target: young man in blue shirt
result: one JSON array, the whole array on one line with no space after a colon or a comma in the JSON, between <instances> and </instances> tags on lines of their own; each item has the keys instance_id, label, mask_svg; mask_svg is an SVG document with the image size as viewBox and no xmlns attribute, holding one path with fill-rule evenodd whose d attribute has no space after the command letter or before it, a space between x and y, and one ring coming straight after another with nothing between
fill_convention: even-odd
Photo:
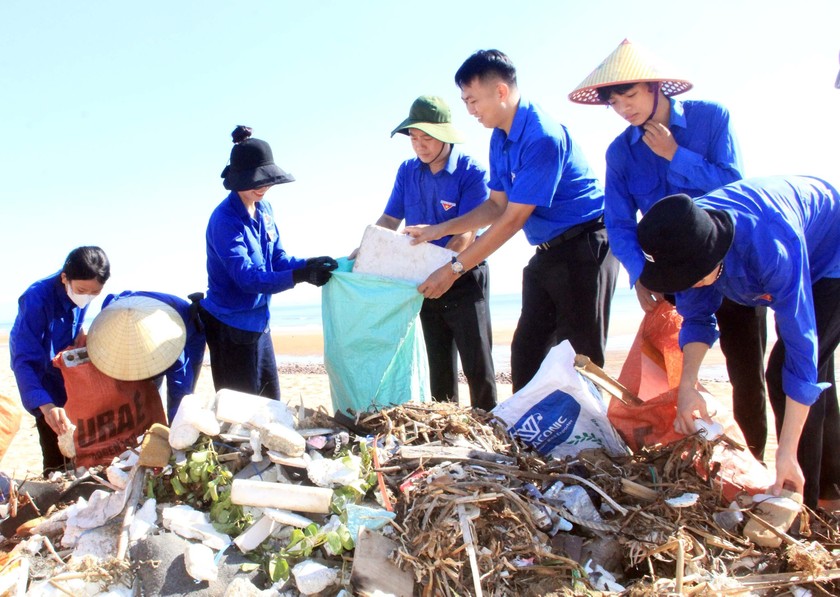
<instances>
[{"instance_id":1,"label":"young man in blue shirt","mask_svg":"<svg viewBox=\"0 0 840 597\"><path fill-rule=\"evenodd\" d=\"M818 178L792 176L749 179L730 184L692 201L687 195L670 196L656 203L641 220L636 234L646 259L640 278L645 287L656 292L676 293L677 309L685 319L679 336L684 355L675 428L682 433L693 433L695 417L710 421L703 396L696 390L698 371L704 355L717 337L715 313L725 296L743 305L766 306L774 311L779 340L771 351L767 372L768 391L776 419L778 446L776 454L776 480L772 490L777 494L785 484L804 495L804 503L813 509L820 503L831 511L840 508L840 458L836 457L840 438L840 418L834 376L834 353L840 338L840 192Z\"/></svg>"},{"instance_id":2,"label":"young man in blue shirt","mask_svg":"<svg viewBox=\"0 0 840 597\"><path fill-rule=\"evenodd\" d=\"M727 110L719 104L698 100L677 101L672 96L691 90L692 84L671 72L637 45L625 40L568 96L576 103L608 105L631 125L610 144L606 154L605 221L612 250L628 272L642 308L651 312L664 297L644 287L638 279L645 262L636 237L637 212L646 213L655 202L667 195L680 193L696 197L742 178L739 150ZM766 307L745 307L725 298L716 315L720 329L720 341L733 391L733 412L752 453L762 460L767 436L764 361L766 342Z\"/></svg>"},{"instance_id":3,"label":"young man in blue shirt","mask_svg":"<svg viewBox=\"0 0 840 597\"><path fill-rule=\"evenodd\" d=\"M72 424L64 409L67 399L63 378L60 370L52 365L53 358L65 349L85 346L86 340L83 325L88 305L99 295L110 275L110 264L103 249L93 246L83 246L71 251L60 271L31 285L19 299L19 310L11 331L9 341L11 364L24 408L34 416L42 450L44 474L64 468L65 460L58 447L57 435L66 432Z\"/></svg>"},{"instance_id":4,"label":"young man in blue shirt","mask_svg":"<svg viewBox=\"0 0 840 597\"><path fill-rule=\"evenodd\" d=\"M171 423L184 396L193 393L203 362L206 344L204 329L198 313L198 301L203 297L201 293L190 295L190 302L170 294L142 291L125 291L117 295L108 295L103 303L103 308L91 324L87 342L89 358L95 367L112 378L125 381L134 381L152 378L166 379L167 419Z\"/></svg>"},{"instance_id":5,"label":"young man in blue shirt","mask_svg":"<svg viewBox=\"0 0 840 597\"><path fill-rule=\"evenodd\" d=\"M428 298L439 298L463 272L481 262L522 229L536 252L523 271L522 311L511 345L511 369L514 392L530 382L551 347L568 338L575 350L603 366L610 307L619 265L610 251L603 223L603 189L567 129L519 94L515 69L509 57L497 50L479 50L464 62L454 76L469 113L493 131L490 146L490 198L465 216L426 228L410 227L406 229L419 243L493 224L474 243L459 254L456 262L433 273L418 289Z\"/></svg>"},{"instance_id":6,"label":"young man in blue shirt","mask_svg":"<svg viewBox=\"0 0 840 597\"><path fill-rule=\"evenodd\" d=\"M437 224L468 213L488 198L487 173L475 160L456 149L455 144L463 142L462 135L452 126L450 109L443 99L435 96L420 96L412 105L408 117L391 134L401 133L409 136L417 157L406 161L399 168L392 192L384 211L376 224L395 231L403 220L409 225ZM488 301L488 265L482 261L458 278L449 290L438 298L425 298L420 313L430 370L431 394L438 401L458 401L457 359L459 354L470 390L471 406L489 411L496 405L495 373L492 357L492 334ZM460 234L448 235L434 241L438 245L458 252L467 248L475 237L475 229Z\"/></svg>"}]
</instances>

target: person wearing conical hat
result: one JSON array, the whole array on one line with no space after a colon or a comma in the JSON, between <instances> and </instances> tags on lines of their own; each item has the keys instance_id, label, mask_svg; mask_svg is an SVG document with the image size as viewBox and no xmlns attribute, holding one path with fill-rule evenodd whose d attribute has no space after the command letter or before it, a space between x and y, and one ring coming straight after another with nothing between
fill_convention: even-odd
<instances>
[{"instance_id":1,"label":"person wearing conical hat","mask_svg":"<svg viewBox=\"0 0 840 597\"><path fill-rule=\"evenodd\" d=\"M230 193L211 214L206 233L208 291L199 308L206 335L215 390L230 389L280 400L280 387L275 354L269 326L271 296L305 282L319 287L326 284L338 263L331 257L296 258L287 254L282 245L272 207L264 198L273 186L293 182L295 178L275 164L271 148L267 142L253 137L250 127L237 126L231 134L234 145L230 153L229 164L222 170L223 185Z\"/></svg>"},{"instance_id":2,"label":"person wearing conical hat","mask_svg":"<svg viewBox=\"0 0 840 597\"><path fill-rule=\"evenodd\" d=\"M694 433L696 416L711 422L704 397L695 389L700 365L716 335L713 315L724 296L746 305L765 305L774 311L778 337L767 362L767 384L775 418L778 446L775 456L776 477L772 492L776 494L786 485L804 495L804 503L812 509L840 510L840 416L834 372L834 357L840 338L840 191L822 179L805 176L776 176L737 181L694 199L682 193L661 199L643 216L637 228L638 240L647 257L640 276L646 287L658 292L676 293L677 307L684 319L679 339L685 355L681 377L675 428L682 433Z\"/></svg>"},{"instance_id":3,"label":"person wearing conical hat","mask_svg":"<svg viewBox=\"0 0 840 597\"><path fill-rule=\"evenodd\" d=\"M88 356L95 367L107 376L124 381L135 381L153 378L160 383L166 379L167 417L171 423L184 396L193 393L203 362L206 344L205 334L198 311L198 302L202 296L201 292L189 296L190 301L165 293L138 291L124 291L118 295L110 294L105 298L102 309L91 324L87 340Z\"/></svg>"},{"instance_id":4,"label":"person wearing conical hat","mask_svg":"<svg viewBox=\"0 0 840 597\"><path fill-rule=\"evenodd\" d=\"M61 270L32 284L18 300L19 309L9 337L11 364L24 408L34 416L42 450L44 474L63 469L68 464L58 446L58 435L66 432L72 423L64 410L67 396L62 372L51 364L55 356L66 349L85 346L86 336L82 326L90 303L99 295L110 276L110 263L104 251L97 246L84 246L73 249L68 255Z\"/></svg>"},{"instance_id":5,"label":"person wearing conical hat","mask_svg":"<svg viewBox=\"0 0 840 597\"><path fill-rule=\"evenodd\" d=\"M551 348L565 340L597 364L603 366L610 306L620 265L610 251L603 222L603 188L567 129L520 93L515 68L509 56L498 50L479 50L465 60L454 76L467 109L484 127L493 129L490 142L490 199L463 216L430 227L406 227L416 243L491 225L474 243L459 253L456 263L433 272L418 288L428 298L438 298L449 288L460 273L483 261L521 230L536 251L523 271L521 313L511 345L511 371L514 392L522 388L533 378Z\"/></svg>"},{"instance_id":6,"label":"person wearing conical hat","mask_svg":"<svg viewBox=\"0 0 840 597\"><path fill-rule=\"evenodd\" d=\"M376 224L395 231L404 220L407 225L433 225L461 216L483 203L489 195L486 170L472 158L459 150L455 145L463 142L463 135L453 126L450 108L442 98L428 95L419 97L413 102L408 115L391 133L392 138L397 133L409 136L415 156L400 165L392 191L384 210ZM492 337L488 299L489 274L486 262L481 262L458 277L450 289L439 298L426 298L419 313L429 362L431 393L435 400L458 402L458 378L456 364L459 355L470 392L471 406L489 411L496 405L495 371L492 356ZM463 233L445 236L432 242L457 252L469 246L475 238L475 229Z\"/></svg>"},{"instance_id":7,"label":"person wearing conical hat","mask_svg":"<svg viewBox=\"0 0 840 597\"><path fill-rule=\"evenodd\" d=\"M625 40L568 96L573 102L609 106L631 125L611 143L606 153L605 221L612 249L627 271L642 308L649 313L666 297L645 287L638 278L646 262L636 237L637 213L645 214L660 198L677 193L697 197L742 177L740 154L728 111L715 102L692 100L679 101L673 97L693 88L688 80L638 45ZM742 306L726 298L716 314L720 326L720 341L733 391L733 412L751 451L758 459L762 459L767 436L764 361L766 342L766 308Z\"/></svg>"}]
</instances>

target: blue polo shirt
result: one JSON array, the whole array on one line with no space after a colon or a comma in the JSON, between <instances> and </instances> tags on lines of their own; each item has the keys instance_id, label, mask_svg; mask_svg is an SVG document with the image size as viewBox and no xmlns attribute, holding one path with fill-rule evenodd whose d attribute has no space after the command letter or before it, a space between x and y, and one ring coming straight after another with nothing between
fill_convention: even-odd
<instances>
[{"instance_id":1,"label":"blue polo shirt","mask_svg":"<svg viewBox=\"0 0 840 597\"><path fill-rule=\"evenodd\" d=\"M453 146L445 167L433 175L428 165L416 158L403 162L399 168L392 192L384 211L385 214L399 220L405 220L406 225L431 225L440 223L465 214L479 205L488 198L487 173L474 159L462 153ZM432 242L444 248L451 236L446 236Z\"/></svg>"},{"instance_id":2,"label":"blue polo shirt","mask_svg":"<svg viewBox=\"0 0 840 597\"><path fill-rule=\"evenodd\" d=\"M508 136L502 129L494 129L490 143L490 175L489 186L492 190L505 192L509 202L531 205L535 208L523 227L528 243L535 245L548 241L572 227L597 218L603 214L604 204L603 189L587 162L579 146L574 143L565 126L553 120L537 106L521 98Z\"/></svg>"},{"instance_id":3,"label":"blue polo shirt","mask_svg":"<svg viewBox=\"0 0 840 597\"><path fill-rule=\"evenodd\" d=\"M87 308L79 308L69 298L58 272L31 285L18 300L19 310L11 331L9 341L11 363L23 405L30 414L41 416L38 407L51 403L63 408L67 400L63 377L60 370L52 365L53 358L62 351L72 346L82 327Z\"/></svg>"},{"instance_id":4,"label":"blue polo shirt","mask_svg":"<svg viewBox=\"0 0 840 597\"><path fill-rule=\"evenodd\" d=\"M782 374L784 392L791 398L806 405L814 403L825 386L817 383L817 337L811 285L823 278L840 278L840 193L827 183L817 178L792 176L748 179L725 186L698 199L697 204L705 209L723 210L732 216L735 226L733 245L723 260L723 273L712 286L688 290L677 294L677 307L684 320L680 334L681 347L690 342L701 342L712 345L717 337L715 313L724 296L742 305L771 307L774 311L779 334L785 344L785 358Z\"/></svg>"},{"instance_id":5,"label":"blue polo shirt","mask_svg":"<svg viewBox=\"0 0 840 597\"><path fill-rule=\"evenodd\" d=\"M740 155L728 111L718 104L704 101L678 101L670 98L670 112L669 129L679 148L670 162L654 153L642 140L643 131L642 127L630 126L612 142L606 153L607 169L605 191L605 221L610 241L610 247L629 273L631 286L635 284L643 268L645 261L636 236L637 212L646 213L654 203L667 196L679 193L697 197L742 178Z\"/></svg>"},{"instance_id":6,"label":"blue polo shirt","mask_svg":"<svg viewBox=\"0 0 840 597\"><path fill-rule=\"evenodd\" d=\"M201 305L215 317L229 326L252 332L268 331L269 319L269 305L271 295L293 287L292 270L305 266L305 260L287 256L281 244L271 205L264 200L256 203L255 217L251 218L237 193L232 193L215 209L210 218L206 233L208 292Z\"/></svg>"},{"instance_id":7,"label":"blue polo shirt","mask_svg":"<svg viewBox=\"0 0 840 597\"><path fill-rule=\"evenodd\" d=\"M147 297L161 301L174 309L182 319L186 330L186 337L184 350L172 364L161 375L165 375L167 386L168 420L172 421L182 398L186 395L193 393L203 362L206 344L206 340L203 328L197 319L198 315L192 308L191 303L174 295L153 292L139 291L125 291L117 295L111 294L106 297L103 303L103 310L111 304L125 298L137 296Z\"/></svg>"}]
</instances>

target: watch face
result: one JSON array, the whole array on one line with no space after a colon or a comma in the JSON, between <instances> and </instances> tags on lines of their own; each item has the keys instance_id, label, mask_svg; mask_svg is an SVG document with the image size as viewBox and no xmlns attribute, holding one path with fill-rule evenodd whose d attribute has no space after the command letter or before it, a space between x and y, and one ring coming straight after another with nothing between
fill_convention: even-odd
<instances>
[{"instance_id":1,"label":"watch face","mask_svg":"<svg viewBox=\"0 0 840 597\"><path fill-rule=\"evenodd\" d=\"M459 274L463 272L463 265L459 262L454 260L451 264L451 268L454 273Z\"/></svg>"}]
</instances>

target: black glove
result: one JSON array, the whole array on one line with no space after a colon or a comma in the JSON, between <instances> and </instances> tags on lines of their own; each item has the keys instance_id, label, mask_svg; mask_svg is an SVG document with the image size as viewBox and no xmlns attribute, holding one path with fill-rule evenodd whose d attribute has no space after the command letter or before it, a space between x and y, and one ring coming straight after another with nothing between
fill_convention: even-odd
<instances>
[{"instance_id":1,"label":"black glove","mask_svg":"<svg viewBox=\"0 0 840 597\"><path fill-rule=\"evenodd\" d=\"M338 266L336 260L331 257L325 256L306 259L304 267L297 269L293 271L293 280L295 284L302 282L306 282L319 287L327 283L331 276L331 271L335 270Z\"/></svg>"}]
</instances>

